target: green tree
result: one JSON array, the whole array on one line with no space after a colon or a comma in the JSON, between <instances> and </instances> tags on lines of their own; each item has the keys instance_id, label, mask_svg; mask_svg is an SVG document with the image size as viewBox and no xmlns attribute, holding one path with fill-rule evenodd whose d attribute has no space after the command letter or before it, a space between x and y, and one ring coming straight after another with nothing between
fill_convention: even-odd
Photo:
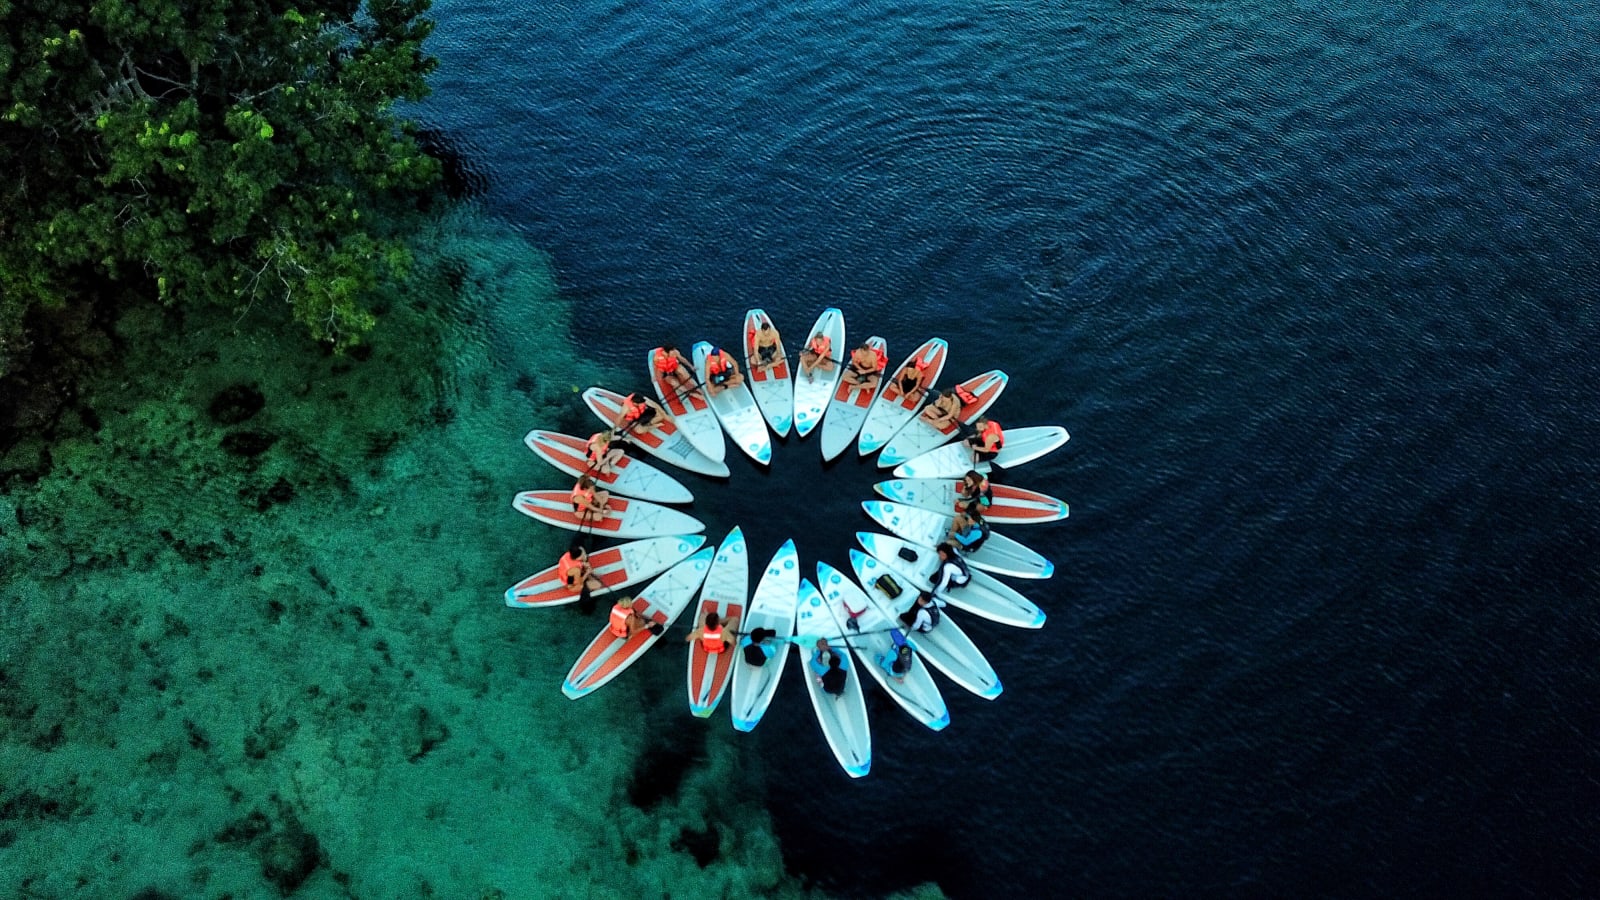
<instances>
[{"instance_id":1,"label":"green tree","mask_svg":"<svg viewBox=\"0 0 1600 900\"><path fill-rule=\"evenodd\" d=\"M374 324L362 300L383 278L404 274L410 258L398 226L440 174L437 162L422 152L409 126L391 111L394 101L422 99L435 61L423 52L428 0L372 0L368 2L255 0L0 0L0 277L0 340L15 340L27 309L103 292L109 284L152 294L167 302L282 303L321 340L347 346Z\"/></svg>"}]
</instances>

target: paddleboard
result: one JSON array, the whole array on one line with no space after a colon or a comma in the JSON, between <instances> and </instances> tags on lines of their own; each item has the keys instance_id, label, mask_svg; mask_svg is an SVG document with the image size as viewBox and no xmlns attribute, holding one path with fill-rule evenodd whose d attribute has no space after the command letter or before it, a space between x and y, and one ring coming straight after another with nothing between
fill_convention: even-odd
<instances>
[{"instance_id":1,"label":"paddleboard","mask_svg":"<svg viewBox=\"0 0 1600 900\"><path fill-rule=\"evenodd\" d=\"M677 510L644 501L615 496L611 497L605 515L597 521L580 521L571 504L569 490L522 491L514 498L513 507L524 514L547 524L574 531L581 531L604 537L637 538L698 533L704 530L704 524L697 519Z\"/></svg>"},{"instance_id":2,"label":"paddleboard","mask_svg":"<svg viewBox=\"0 0 1600 900\"><path fill-rule=\"evenodd\" d=\"M860 666L915 720L935 731L944 729L951 722L946 705L927 667L914 651L906 674L895 676L885 669L882 660L893 660L897 648L890 629L904 630L898 622L891 623L856 584L833 567L818 562L818 588L823 594L836 625ZM847 623L853 619L857 627L851 630Z\"/></svg>"},{"instance_id":3,"label":"paddleboard","mask_svg":"<svg viewBox=\"0 0 1600 900\"><path fill-rule=\"evenodd\" d=\"M715 612L724 624L724 638L728 648L718 653L708 653L698 640L690 644L688 656L687 689L690 708L695 716L709 717L726 692L735 661L740 655L735 645L738 639L732 630L746 631L745 612L748 598L749 574L745 541L740 528L734 527L718 548L709 572L702 587L691 626L697 628L703 626L706 614Z\"/></svg>"},{"instance_id":4,"label":"paddleboard","mask_svg":"<svg viewBox=\"0 0 1600 900\"><path fill-rule=\"evenodd\" d=\"M864 457L881 448L897 433L911 421L923 404L927 389L935 384L945 365L948 349L948 343L938 337L927 341L897 367L885 374L886 385L869 410L861 428L858 440L858 451ZM895 377L901 370L920 362L924 367L924 387L909 396L904 393Z\"/></svg>"},{"instance_id":5,"label":"paddleboard","mask_svg":"<svg viewBox=\"0 0 1600 900\"><path fill-rule=\"evenodd\" d=\"M919 655L959 685L985 699L995 699L1003 689L997 674L973 642L955 622L947 607L941 610L941 621L926 633L910 632L907 637ZM888 585L879 578L892 572L879 561L858 550L850 551L852 565L860 581L868 586L867 594L883 616L899 624L898 615L910 609L915 603L920 587L896 578L901 590L890 597L880 585Z\"/></svg>"},{"instance_id":6,"label":"paddleboard","mask_svg":"<svg viewBox=\"0 0 1600 900\"><path fill-rule=\"evenodd\" d=\"M706 398L703 387L692 386L681 394L668 385L654 364L654 355L658 347L647 352L646 365L655 391L663 406L675 420L679 428L692 445L705 457L718 462L724 462L726 451L721 428ZM703 382L697 373L696 378Z\"/></svg>"},{"instance_id":7,"label":"paddleboard","mask_svg":"<svg viewBox=\"0 0 1600 900\"><path fill-rule=\"evenodd\" d=\"M779 437L786 437L793 426L794 414L794 389L791 376L791 366L780 335L774 363L768 368L760 367L756 355L756 332L762 323L773 324L765 312L759 308L748 311L745 318L743 343L745 358L746 381L772 432Z\"/></svg>"},{"instance_id":8,"label":"paddleboard","mask_svg":"<svg viewBox=\"0 0 1600 900\"><path fill-rule=\"evenodd\" d=\"M955 439L959 433L959 426L953 423L943 428L937 428L921 418L920 413L915 417L885 445L878 461L880 467L895 466ZM996 401L1008 382L1006 373L995 369L961 382L961 386L977 398L972 402L963 404L956 414L961 422L970 422L987 410Z\"/></svg>"},{"instance_id":9,"label":"paddleboard","mask_svg":"<svg viewBox=\"0 0 1600 900\"><path fill-rule=\"evenodd\" d=\"M1070 512L1066 503L1038 492L991 482L992 504L981 513L991 523L1025 524L1057 521L1067 517ZM885 499L941 513L954 512L961 479L896 479L875 484L874 490Z\"/></svg>"},{"instance_id":10,"label":"paddleboard","mask_svg":"<svg viewBox=\"0 0 1600 900\"><path fill-rule=\"evenodd\" d=\"M809 377L801 371L800 357L797 353L793 378L794 384L794 431L800 438L808 435L820 422L842 374L844 364L840 361L845 351L845 324L843 314L839 309L830 307L824 310L800 347L802 353L816 335L826 335L831 339L833 368L815 368Z\"/></svg>"},{"instance_id":11,"label":"paddleboard","mask_svg":"<svg viewBox=\"0 0 1600 900\"><path fill-rule=\"evenodd\" d=\"M664 461L689 471L715 477L727 477L730 471L724 462L711 459L697 451L683 434L673 420L653 424L650 428L634 428L618 434L632 444ZM583 393L582 398L591 411L607 425L613 425L620 414L624 399L623 395L598 387L591 387Z\"/></svg>"},{"instance_id":12,"label":"paddleboard","mask_svg":"<svg viewBox=\"0 0 1600 900\"><path fill-rule=\"evenodd\" d=\"M612 680L659 640L660 636L646 629L626 638L617 637L605 626L580 656L564 680L562 692L571 699L577 699L590 693ZM661 626L664 633L685 609L710 568L714 552L712 548L704 548L676 565L647 587L633 601L634 609L640 616Z\"/></svg>"},{"instance_id":13,"label":"paddleboard","mask_svg":"<svg viewBox=\"0 0 1600 900\"><path fill-rule=\"evenodd\" d=\"M644 539L590 552L588 558L594 574L605 586L591 593L592 597L608 594L655 576L692 554L704 544L706 539L698 534ZM567 604L579 599L581 591L569 589L559 575L556 564L524 579L505 592L506 605L516 608L527 608Z\"/></svg>"},{"instance_id":14,"label":"paddleboard","mask_svg":"<svg viewBox=\"0 0 1600 900\"><path fill-rule=\"evenodd\" d=\"M848 447L859 431L875 398L884 385L888 375L884 373L871 388L850 386L842 377L836 387L823 419L821 439L821 449L824 460L834 459ZM887 344L882 337L872 336L865 343L870 347L883 352Z\"/></svg>"},{"instance_id":15,"label":"paddleboard","mask_svg":"<svg viewBox=\"0 0 1600 900\"><path fill-rule=\"evenodd\" d=\"M747 379L736 386L727 387L710 397L711 408L735 444L744 452L759 463L766 464L771 462L772 450L765 420L749 388ZM692 349L695 370L702 383L707 383L707 362L713 348L709 342L697 342ZM710 396L711 392L708 387L705 392Z\"/></svg>"},{"instance_id":16,"label":"paddleboard","mask_svg":"<svg viewBox=\"0 0 1600 900\"><path fill-rule=\"evenodd\" d=\"M545 461L574 478L589 475L602 487L614 493L661 503L690 503L693 499L692 493L683 485L660 470L625 454L617 460L611 473L600 473L590 467L587 455L587 439L543 430L532 430L525 436L524 443Z\"/></svg>"},{"instance_id":17,"label":"paddleboard","mask_svg":"<svg viewBox=\"0 0 1600 900\"><path fill-rule=\"evenodd\" d=\"M868 515L891 532L913 543L933 547L946 540L953 516L886 501L867 501L862 504ZM1000 574L1037 579L1049 578L1053 573L1053 563L1019 542L991 530L988 538L979 550L961 554L970 565Z\"/></svg>"},{"instance_id":18,"label":"paddleboard","mask_svg":"<svg viewBox=\"0 0 1600 900\"><path fill-rule=\"evenodd\" d=\"M969 565L971 580L967 586L953 588L939 595L950 604L984 618L1003 624L1032 629L1042 628L1047 615L1033 602L989 573ZM869 554L920 588L932 586L932 577L939 567L939 559L934 549L914 544L897 537L871 532L858 532L856 537Z\"/></svg>"},{"instance_id":19,"label":"paddleboard","mask_svg":"<svg viewBox=\"0 0 1600 900\"><path fill-rule=\"evenodd\" d=\"M1065 444L1069 438L1067 431L1059 426L1028 426L1004 430L1004 446L994 461L974 464L971 450L964 442L942 446L897 466L892 474L901 478L960 478L972 469L987 473L995 466L1003 468L1014 468L1038 458Z\"/></svg>"},{"instance_id":20,"label":"paddleboard","mask_svg":"<svg viewBox=\"0 0 1600 900\"><path fill-rule=\"evenodd\" d=\"M801 578L795 628L803 643L799 649L809 696L825 739L838 762L851 777L862 777L868 773L871 763L871 739L858 663L847 666L844 692L837 696L824 691L819 679L810 666L817 638L826 637L835 651L847 654L846 646L820 592L809 580Z\"/></svg>"},{"instance_id":21,"label":"paddleboard","mask_svg":"<svg viewBox=\"0 0 1600 900\"><path fill-rule=\"evenodd\" d=\"M761 666L754 666L745 661L741 650L734 663L730 701L733 724L737 730L747 732L754 728L770 705L790 651L798 603L799 571L796 549L793 540L787 540L769 562L757 586L740 630L747 634L758 627L773 630L776 653Z\"/></svg>"}]
</instances>

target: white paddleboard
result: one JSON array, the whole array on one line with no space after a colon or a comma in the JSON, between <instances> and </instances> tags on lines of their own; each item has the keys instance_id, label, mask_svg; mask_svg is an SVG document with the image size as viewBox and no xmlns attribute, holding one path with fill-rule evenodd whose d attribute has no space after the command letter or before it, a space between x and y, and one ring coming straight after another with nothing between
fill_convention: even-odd
<instances>
[{"instance_id":1,"label":"white paddleboard","mask_svg":"<svg viewBox=\"0 0 1600 900\"><path fill-rule=\"evenodd\" d=\"M614 471L608 474L599 473L590 466L587 454L587 439L543 430L532 430L525 436L524 443L549 464L576 478L586 475L592 476L599 486L614 493L661 503L690 503L694 498L686 487L660 470L625 454L614 464ZM620 441L613 446L622 446Z\"/></svg>"},{"instance_id":2,"label":"white paddleboard","mask_svg":"<svg viewBox=\"0 0 1600 900\"><path fill-rule=\"evenodd\" d=\"M891 467L916 457L956 438L960 428L954 423L940 430L920 417L920 408L917 416L889 440L879 457L879 467ZM1008 382L1008 375L997 368L959 383L977 399L971 403L964 403L958 412L958 419L970 422L989 408L998 398Z\"/></svg>"},{"instance_id":3,"label":"white paddleboard","mask_svg":"<svg viewBox=\"0 0 1600 900\"><path fill-rule=\"evenodd\" d=\"M619 436L661 460L687 470L714 477L727 477L730 471L724 462L711 459L697 451L672 420L653 424L650 428L633 428L624 432L619 429ZM614 424L622 409L625 396L596 386L584 391L582 398L593 413L609 426Z\"/></svg>"},{"instance_id":4,"label":"white paddleboard","mask_svg":"<svg viewBox=\"0 0 1600 900\"><path fill-rule=\"evenodd\" d=\"M862 504L868 515L891 532L913 543L933 547L946 540L953 516L886 501L867 501ZM961 553L969 565L1000 574L1037 579L1049 578L1053 573L1053 563L1021 543L992 531L980 550Z\"/></svg>"},{"instance_id":5,"label":"white paddleboard","mask_svg":"<svg viewBox=\"0 0 1600 900\"><path fill-rule=\"evenodd\" d=\"M960 686L985 699L995 699L1004 689L995 671L965 632L957 626L947 607L940 610L942 620L927 633L910 632L907 637L920 655ZM891 597L878 587L880 577L892 572L879 561L858 550L851 549L851 562L860 581L868 586L866 592L885 617L899 624L898 615L909 610L914 605L920 586L908 584L902 578L894 578L901 588L900 592Z\"/></svg>"},{"instance_id":6,"label":"white paddleboard","mask_svg":"<svg viewBox=\"0 0 1600 900\"><path fill-rule=\"evenodd\" d=\"M857 663L847 667L845 688L841 695L826 693L810 666L816 638L825 636L835 651L848 655L846 646L820 592L809 580L801 578L795 628L801 640L800 652L803 670L812 705L825 739L839 763L851 777L862 777L868 773L871 763L871 740L861 679Z\"/></svg>"},{"instance_id":7,"label":"white paddleboard","mask_svg":"<svg viewBox=\"0 0 1600 900\"><path fill-rule=\"evenodd\" d=\"M825 563L818 562L818 588L822 592L837 626L857 661L902 708L917 721L935 731L944 729L950 722L947 707L925 663L913 652L909 669L902 675L893 675L884 666L884 659L893 660L897 646L889 629L904 631L899 622L891 623L856 584L842 573ZM857 627L851 630L847 623L853 619Z\"/></svg>"},{"instance_id":8,"label":"white paddleboard","mask_svg":"<svg viewBox=\"0 0 1600 900\"><path fill-rule=\"evenodd\" d=\"M756 356L756 332L763 322L772 324L770 318L762 309L752 309L746 313L743 335L746 381L772 432L781 438L789 435L794 419L794 390L792 376L793 366L780 336L774 360L770 367L761 367Z\"/></svg>"},{"instance_id":9,"label":"white paddleboard","mask_svg":"<svg viewBox=\"0 0 1600 900\"><path fill-rule=\"evenodd\" d=\"M974 464L971 448L963 442L940 447L899 465L892 474L900 478L959 478L974 469L986 473L994 466L1012 468L1034 460L1065 444L1069 439L1068 431L1059 426L1029 426L1004 430L1004 446L992 463L986 462Z\"/></svg>"},{"instance_id":10,"label":"white paddleboard","mask_svg":"<svg viewBox=\"0 0 1600 900\"><path fill-rule=\"evenodd\" d=\"M968 585L951 589L939 595L951 604L981 617L1003 624L1032 629L1042 628L1047 616L1037 605L1015 590L988 573L969 565L971 581ZM857 539L870 555L921 588L932 587L931 579L941 563L934 549L908 542L903 539L873 532L857 532Z\"/></svg>"},{"instance_id":11,"label":"white paddleboard","mask_svg":"<svg viewBox=\"0 0 1600 900\"><path fill-rule=\"evenodd\" d=\"M573 700L590 693L612 680L659 640L660 636L646 629L623 639L614 635L604 626L571 668L563 684L563 693ZM682 613L701 584L710 566L714 550L704 548L674 567L652 583L634 599L634 610L645 619L656 623L664 633Z\"/></svg>"},{"instance_id":12,"label":"white paddleboard","mask_svg":"<svg viewBox=\"0 0 1600 900\"><path fill-rule=\"evenodd\" d=\"M753 459L762 464L771 463L772 449L765 420L748 386L748 377L743 383L725 388L713 396L709 386L705 392L710 398L711 408L737 446ZM692 347L695 371L703 384L707 384L707 362L713 348L709 342L698 342Z\"/></svg>"},{"instance_id":13,"label":"white paddleboard","mask_svg":"<svg viewBox=\"0 0 1600 900\"><path fill-rule=\"evenodd\" d=\"M737 730L747 732L755 727L771 703L790 650L798 603L799 573L796 549L793 540L788 540L779 549L768 564L757 586L744 619L738 629L747 634L758 627L775 631L776 654L759 667L745 662L741 651L734 664L730 702L733 725Z\"/></svg>"},{"instance_id":14,"label":"white paddleboard","mask_svg":"<svg viewBox=\"0 0 1600 900\"><path fill-rule=\"evenodd\" d=\"M933 387L942 372L947 358L948 346L944 339L934 338L927 341L896 368L885 373L886 384L868 412L858 436L858 451L863 456L869 455L887 444L890 439L911 421L923 404L927 387ZM896 377L903 369L919 363L924 367L924 387L909 395L904 393Z\"/></svg>"},{"instance_id":15,"label":"white paddleboard","mask_svg":"<svg viewBox=\"0 0 1600 900\"><path fill-rule=\"evenodd\" d=\"M690 644L688 653L687 690L691 713L700 717L710 716L726 691L739 652L735 646L737 638L725 625L732 620L734 628L743 631L748 596L749 574L745 539L737 526L732 529L718 548L710 570L703 584L691 627L702 627L707 613L716 613L725 627L724 638L727 649L717 653L708 653L698 640Z\"/></svg>"},{"instance_id":16,"label":"white paddleboard","mask_svg":"<svg viewBox=\"0 0 1600 900\"><path fill-rule=\"evenodd\" d=\"M593 534L598 537L633 538L691 534L703 531L705 526L697 519L677 510L645 501L615 496L611 497L605 515L597 521L580 521L571 504L570 491L564 490L523 491L514 497L513 506L516 510L537 520L556 527Z\"/></svg>"},{"instance_id":17,"label":"white paddleboard","mask_svg":"<svg viewBox=\"0 0 1600 900\"><path fill-rule=\"evenodd\" d=\"M845 351L845 324L843 314L839 309L830 307L824 310L798 349L795 357L794 384L794 430L797 435L804 437L817 427L842 375L844 364L841 360ZM801 370L800 355L809 345L811 339L819 334L828 336L831 341L833 367L826 369L817 367L809 378Z\"/></svg>"},{"instance_id":18,"label":"white paddleboard","mask_svg":"<svg viewBox=\"0 0 1600 900\"><path fill-rule=\"evenodd\" d=\"M701 454L717 462L725 461L726 450L721 428L706 398L703 387L692 386L680 393L669 386L654 366L655 347L647 352L646 365L655 391L662 404L673 417L682 433Z\"/></svg>"},{"instance_id":19,"label":"white paddleboard","mask_svg":"<svg viewBox=\"0 0 1600 900\"><path fill-rule=\"evenodd\" d=\"M821 437L821 450L824 460L832 460L842 453L856 437L876 396L884 387L887 374L883 374L871 388L849 386L841 376L824 416ZM880 351L885 349L886 343L882 337L874 336L867 339L867 345Z\"/></svg>"},{"instance_id":20,"label":"white paddleboard","mask_svg":"<svg viewBox=\"0 0 1600 900\"><path fill-rule=\"evenodd\" d=\"M1053 497L1029 490L991 482L992 504L981 512L990 523L1022 524L1051 522L1067 518L1069 511L1068 504ZM941 513L954 512L961 479L895 479L874 484L874 490L885 499Z\"/></svg>"}]
</instances>

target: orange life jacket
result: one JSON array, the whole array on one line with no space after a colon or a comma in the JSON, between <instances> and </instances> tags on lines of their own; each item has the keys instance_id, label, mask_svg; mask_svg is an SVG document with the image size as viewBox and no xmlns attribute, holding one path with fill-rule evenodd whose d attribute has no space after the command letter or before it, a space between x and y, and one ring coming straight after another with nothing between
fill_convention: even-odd
<instances>
[{"instance_id":1,"label":"orange life jacket","mask_svg":"<svg viewBox=\"0 0 1600 900\"><path fill-rule=\"evenodd\" d=\"M876 360L875 371L882 371L886 368L887 358L885 352L881 347L875 346L872 347Z\"/></svg>"},{"instance_id":2,"label":"orange life jacket","mask_svg":"<svg viewBox=\"0 0 1600 900\"><path fill-rule=\"evenodd\" d=\"M628 621L632 612L631 608L619 606L612 606L608 626L610 632L617 637L627 637L629 630Z\"/></svg>"},{"instance_id":3,"label":"orange life jacket","mask_svg":"<svg viewBox=\"0 0 1600 900\"><path fill-rule=\"evenodd\" d=\"M574 487L571 492L570 497L571 502L575 510L583 510L592 506L595 499L595 492L593 488Z\"/></svg>"},{"instance_id":4,"label":"orange life jacket","mask_svg":"<svg viewBox=\"0 0 1600 900\"><path fill-rule=\"evenodd\" d=\"M627 421L631 422L639 419L647 407L643 402L637 403L625 398L623 405L623 418Z\"/></svg>"},{"instance_id":5,"label":"orange life jacket","mask_svg":"<svg viewBox=\"0 0 1600 900\"><path fill-rule=\"evenodd\" d=\"M587 450L586 455L588 460L592 463L597 465L609 450L609 442L602 443L600 439L600 434L597 433L591 436L587 444Z\"/></svg>"},{"instance_id":6,"label":"orange life jacket","mask_svg":"<svg viewBox=\"0 0 1600 900\"><path fill-rule=\"evenodd\" d=\"M724 651L727 646L723 638L722 628L720 626L716 629L704 628L700 638L701 647L708 653L719 653Z\"/></svg>"},{"instance_id":7,"label":"orange life jacket","mask_svg":"<svg viewBox=\"0 0 1600 900\"><path fill-rule=\"evenodd\" d=\"M707 371L709 375L720 375L728 369L728 364L730 361L724 353L718 352L708 357L707 362Z\"/></svg>"},{"instance_id":8,"label":"orange life jacket","mask_svg":"<svg viewBox=\"0 0 1600 900\"><path fill-rule=\"evenodd\" d=\"M679 366L678 360L671 354L662 349L657 349L655 356L655 366L660 373L664 374L670 374L677 370Z\"/></svg>"},{"instance_id":9,"label":"orange life jacket","mask_svg":"<svg viewBox=\"0 0 1600 900\"><path fill-rule=\"evenodd\" d=\"M831 338L825 335L819 335L811 340L808 346L813 353L820 357L826 357L830 355L831 351Z\"/></svg>"},{"instance_id":10,"label":"orange life jacket","mask_svg":"<svg viewBox=\"0 0 1600 900\"><path fill-rule=\"evenodd\" d=\"M1004 442L1003 431L999 423L991 419L986 421L981 434L982 446L992 446L993 450L997 451L1003 448Z\"/></svg>"}]
</instances>

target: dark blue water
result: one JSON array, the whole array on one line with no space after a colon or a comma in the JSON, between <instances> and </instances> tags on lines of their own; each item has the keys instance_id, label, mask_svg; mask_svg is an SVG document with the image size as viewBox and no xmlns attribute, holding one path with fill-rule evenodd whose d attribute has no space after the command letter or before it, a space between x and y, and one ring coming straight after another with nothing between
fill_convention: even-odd
<instances>
[{"instance_id":1,"label":"dark blue water","mask_svg":"<svg viewBox=\"0 0 1600 900\"><path fill-rule=\"evenodd\" d=\"M732 341L743 309L764 305L788 332L802 332L823 305L845 308L853 335L884 334L896 359L930 334L950 338L955 375L1002 365L1014 379L996 414L1007 424L1064 423L1074 440L1015 479L1073 504L1068 522L1012 533L1057 561L1056 578L1025 587L1051 614L1042 633L969 624L1007 684L993 704L947 686L954 724L930 735L884 702L874 709L875 768L868 780L850 784L827 755L798 684L785 685L770 719L748 739L752 764L763 768L790 868L835 891L868 896L934 878L953 895L1576 895L1600 892L1600 680L1597 363L1600 220L1600 13L1580 3L1427 2L1334 9L1298 3L573 3L528 5L442 0L432 49L444 62L421 118L451 135L490 183L482 202L552 253L563 291L583 309L576 338L591 356L635 369L656 342ZM813 440L781 446L771 477L738 463L728 486L694 485L712 534L742 523L758 556L795 534L806 557L842 562L873 467L850 461L823 470Z\"/></svg>"}]
</instances>

